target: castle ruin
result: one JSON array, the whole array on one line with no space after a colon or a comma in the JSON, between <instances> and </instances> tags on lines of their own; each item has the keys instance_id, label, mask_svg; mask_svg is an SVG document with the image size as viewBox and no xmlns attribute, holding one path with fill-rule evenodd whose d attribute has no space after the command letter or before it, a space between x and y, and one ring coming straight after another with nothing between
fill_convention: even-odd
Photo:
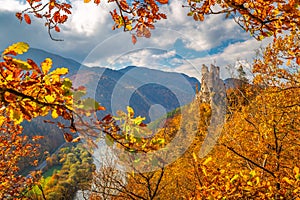
<instances>
[{"instance_id":1,"label":"castle ruin","mask_svg":"<svg viewBox=\"0 0 300 200\"><path fill-rule=\"evenodd\" d=\"M216 91L218 91L220 87L224 87L224 83L223 80L220 79L220 69L219 67L212 64L211 63L210 70L207 69L209 68L205 65L202 65L202 69L201 70L202 74L201 85L200 91L198 93L196 97L196 99L198 99L202 102L207 102L208 104L211 100L212 95L216 93Z\"/></svg>"}]
</instances>

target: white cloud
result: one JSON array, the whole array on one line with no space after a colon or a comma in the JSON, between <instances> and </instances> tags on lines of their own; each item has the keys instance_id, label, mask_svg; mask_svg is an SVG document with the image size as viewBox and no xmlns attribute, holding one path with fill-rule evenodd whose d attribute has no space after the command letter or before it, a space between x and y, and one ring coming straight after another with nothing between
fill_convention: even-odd
<instances>
[{"instance_id":1,"label":"white cloud","mask_svg":"<svg viewBox=\"0 0 300 200\"><path fill-rule=\"evenodd\" d=\"M1 0L0 7L0 11L9 11L16 12L21 11L26 8L28 7L25 3L24 1L22 4L22 2L15 0Z\"/></svg>"},{"instance_id":2,"label":"white cloud","mask_svg":"<svg viewBox=\"0 0 300 200\"><path fill-rule=\"evenodd\" d=\"M173 51L169 51L161 54L155 54L151 55L152 58L157 59L169 58L175 56L176 55L176 51L175 50L171 50Z\"/></svg>"},{"instance_id":3,"label":"white cloud","mask_svg":"<svg viewBox=\"0 0 300 200\"><path fill-rule=\"evenodd\" d=\"M271 41L269 40L265 40L262 42L258 41L254 39L250 39L243 42L240 42L232 44L225 48L223 52L217 54L211 55L204 57L192 59L188 60L192 63L192 68L190 64L187 65L186 63L182 65L175 69L184 69L188 71L195 67L198 69L201 69L202 64L208 65L213 64L220 66L221 74L221 78L226 79L224 78L228 78L232 76L231 72L227 69L230 64L234 70L236 66L242 63L246 68L247 71L250 71L249 67L252 67L248 64L251 63L256 53L255 51L261 47L265 46Z\"/></svg>"},{"instance_id":4,"label":"white cloud","mask_svg":"<svg viewBox=\"0 0 300 200\"><path fill-rule=\"evenodd\" d=\"M28 42L31 46L55 53L65 57L69 57L86 64L102 66L116 67L108 64L128 64L172 71L184 72L190 75L198 76L194 66L201 67L202 63L208 64L215 63L221 66L225 66L228 64L234 64L237 59L244 60L251 60L254 54L253 50L259 47L260 43L254 40L248 38L248 34L243 32L236 23L219 15L208 17L202 22L195 22L192 18L187 16L188 9L182 8L183 1L179 0L172 0L169 5L161 7L161 10L166 12L168 16L168 20L163 20L157 23L150 39L142 38L138 38L138 42L134 46L131 42L130 33L124 33L120 30L112 31L111 29L113 22L109 13L115 5L111 3L102 2L100 7L92 3L84 4L82 0L76 0L72 1L72 15L69 20L63 25L61 33L54 33L55 37L64 39L64 42L55 42L50 39L44 26L42 20L34 19L31 25L27 25L23 22L21 26L15 16L15 12L23 9L27 6L16 0L1 0L0 9L1 12L0 25L8 28L2 29L2 34L7 36L5 41L0 41L0 48L3 48L16 41L23 41ZM193 50L205 52L222 45L226 40L245 40L247 41L231 44L218 54L204 56L200 52L198 58L186 61L182 60L175 56L177 49L175 50L174 44L178 39L182 40L186 48ZM167 62L171 65L166 66ZM156 49L156 52L150 50Z\"/></svg>"},{"instance_id":5,"label":"white cloud","mask_svg":"<svg viewBox=\"0 0 300 200\"><path fill-rule=\"evenodd\" d=\"M103 3L99 6L94 5L96 4L90 3L85 3L81 0L74 0L76 1L72 1L72 10L73 14L70 16L69 23L67 23L66 27L72 34L77 33L87 37L91 36L95 36L98 31L103 29L106 25L109 19L110 19L109 10L111 10L112 4ZM108 31L103 31L106 32Z\"/></svg>"}]
</instances>

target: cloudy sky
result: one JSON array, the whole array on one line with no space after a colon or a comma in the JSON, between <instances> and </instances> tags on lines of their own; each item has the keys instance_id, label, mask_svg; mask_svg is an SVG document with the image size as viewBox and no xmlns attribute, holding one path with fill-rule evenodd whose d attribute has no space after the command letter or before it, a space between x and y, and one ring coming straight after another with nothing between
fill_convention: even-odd
<instances>
[{"instance_id":1,"label":"cloudy sky","mask_svg":"<svg viewBox=\"0 0 300 200\"><path fill-rule=\"evenodd\" d=\"M113 22L109 13L114 7L114 4L108 4L103 2L101 6L96 6L94 3L84 4L82 0L72 0L73 14L68 22L62 28L61 33L54 33L54 37L65 40L62 42L55 42L50 39L44 26L43 21L36 19L32 19L32 25L27 25L19 22L15 17L15 13L24 9L26 5L24 0L0 0L0 23L1 29L0 50L15 42L22 41L29 43L31 47L42 49L49 52L73 59L89 66L96 66L109 67L115 69L123 68L128 65L133 65L170 71L183 72L191 76L199 78L202 64L215 64L220 66L222 78L226 78L230 76L227 70L228 65L234 66L238 63L246 63L251 61L255 55L255 50L264 44L253 39L238 26L233 20L224 18L224 16L218 15L209 17L203 22L195 22L191 17L187 17L188 10L182 7L182 1L178 0L170 0L169 5L163 7L164 12L167 13L168 19L160 22L156 24L156 30L152 32L152 37L149 39L139 37L136 45L131 44L131 37L129 33L125 33L120 30L112 31Z\"/></svg>"}]
</instances>

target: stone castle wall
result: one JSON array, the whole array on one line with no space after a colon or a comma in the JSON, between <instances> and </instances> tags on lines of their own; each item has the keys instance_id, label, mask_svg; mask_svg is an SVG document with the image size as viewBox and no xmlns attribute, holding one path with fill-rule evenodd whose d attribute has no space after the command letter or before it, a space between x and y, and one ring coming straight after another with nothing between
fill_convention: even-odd
<instances>
[{"instance_id":1,"label":"stone castle wall","mask_svg":"<svg viewBox=\"0 0 300 200\"><path fill-rule=\"evenodd\" d=\"M196 97L197 100L198 98L201 102L205 102L209 103L211 99L211 95L217 87L218 88L224 85L223 81L220 78L220 69L218 66L214 66L213 63L208 70L208 67L206 65L202 65L202 69L201 70L202 74L201 85L200 91L198 93Z\"/></svg>"}]
</instances>

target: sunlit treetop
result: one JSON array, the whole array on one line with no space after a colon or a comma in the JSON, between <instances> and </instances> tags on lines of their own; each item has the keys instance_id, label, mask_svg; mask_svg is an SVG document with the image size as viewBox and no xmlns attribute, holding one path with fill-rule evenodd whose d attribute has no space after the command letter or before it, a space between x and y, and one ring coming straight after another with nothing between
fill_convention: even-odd
<instances>
[{"instance_id":1,"label":"sunlit treetop","mask_svg":"<svg viewBox=\"0 0 300 200\"><path fill-rule=\"evenodd\" d=\"M298 30L299 32L300 20L300 5L299 1L295 0L223 0L188 0L188 5L186 6L190 8L188 15L192 16L196 20L203 21L205 15L226 14L226 18L230 17L234 19L237 24L242 27L245 31L249 31L252 36L259 40L263 39L264 37L275 36L280 33L284 31L290 31L294 33Z\"/></svg>"},{"instance_id":2,"label":"sunlit treetop","mask_svg":"<svg viewBox=\"0 0 300 200\"><path fill-rule=\"evenodd\" d=\"M285 31L291 32L294 34L299 31L300 21L300 3L296 0L283 1L283 0L196 0L187 0L181 7L186 8L188 16L192 16L195 21L203 21L207 15L224 14L227 19L229 17L234 19L236 23L258 40L261 40L266 37L275 36ZM109 0L108 3L114 3L115 7L110 13L114 24L112 29L122 29L131 33L132 37L132 41L135 45L138 37L143 37L150 38L151 34L150 30L155 28L154 24L162 19L166 19L167 15L159 10L163 4L168 4L168 0ZM59 26L66 22L71 14L72 6L64 1L54 0L49 0L44 3L40 0L27 0L29 7L21 12L16 14L17 18L22 21L24 19L29 25L31 21L30 15L44 20L50 36L54 40L60 40L52 37L51 30L60 31ZM101 4L100 0L93 0L96 5ZM92 0L82 0L86 3L92 3Z\"/></svg>"},{"instance_id":3,"label":"sunlit treetop","mask_svg":"<svg viewBox=\"0 0 300 200\"><path fill-rule=\"evenodd\" d=\"M39 65L30 59L24 60L18 59L16 55L24 53L29 49L29 44L22 42L18 42L5 49L1 55L0 64L0 107L2 114L0 118L0 126L10 120L16 124L20 124L25 120L29 121L34 118L51 114L54 119L60 117L63 119L70 122L67 124L57 123L60 129L65 130L64 134L66 141L71 142L73 138L67 131L75 133L77 131L76 120L82 121L83 116L89 116L96 111L105 109L97 102L90 98L82 98L86 93L84 87L73 88L71 79L62 77L68 73L68 69L63 67L52 70L52 60L47 58Z\"/></svg>"}]
</instances>

